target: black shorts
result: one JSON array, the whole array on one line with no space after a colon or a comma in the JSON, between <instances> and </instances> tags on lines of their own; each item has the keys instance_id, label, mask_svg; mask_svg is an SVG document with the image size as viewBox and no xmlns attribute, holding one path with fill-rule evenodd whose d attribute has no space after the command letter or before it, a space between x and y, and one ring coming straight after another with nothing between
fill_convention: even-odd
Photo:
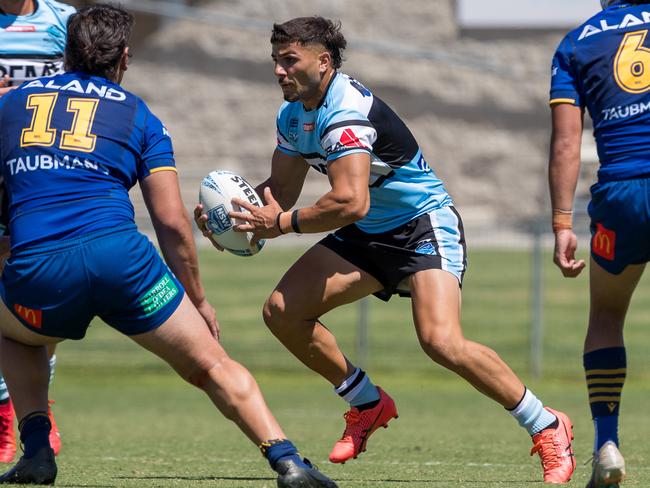
<instances>
[{"instance_id":1,"label":"black shorts","mask_svg":"<svg viewBox=\"0 0 650 488\"><path fill-rule=\"evenodd\" d=\"M410 288L403 281L415 272L428 269L441 269L452 273L458 280L460 286L467 266L466 249L463 225L460 216L454 207L447 206L419 217L402 226L383 233L371 234L362 231L354 223L342 228L322 239L320 243L350 263L374 277L383 285L384 289L374 295L387 302L392 295L410 296Z\"/></svg>"}]
</instances>

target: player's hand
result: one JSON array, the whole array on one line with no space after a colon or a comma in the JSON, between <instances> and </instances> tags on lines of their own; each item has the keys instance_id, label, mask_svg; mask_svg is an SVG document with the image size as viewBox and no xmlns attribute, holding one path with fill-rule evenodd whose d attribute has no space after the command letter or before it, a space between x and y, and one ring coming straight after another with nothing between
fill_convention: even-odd
<instances>
[{"instance_id":1,"label":"player's hand","mask_svg":"<svg viewBox=\"0 0 650 488\"><path fill-rule=\"evenodd\" d=\"M208 238L214 247L220 251L224 251L224 248L217 243L212 237L213 233L207 226L207 221L208 219L207 214L203 213L203 206L199 203L194 210L194 219L197 226L204 236Z\"/></svg>"},{"instance_id":2,"label":"player's hand","mask_svg":"<svg viewBox=\"0 0 650 488\"><path fill-rule=\"evenodd\" d=\"M232 203L237 205L246 210L248 212L230 212L229 216L237 220L245 221L234 226L234 230L238 232L252 232L253 236L251 240L251 245L255 245L260 240L274 238L282 234L276 223L277 217L283 210L273 196L270 187L264 188L264 198L266 205L262 207L258 207L247 201L237 198L233 198Z\"/></svg>"},{"instance_id":3,"label":"player's hand","mask_svg":"<svg viewBox=\"0 0 650 488\"><path fill-rule=\"evenodd\" d=\"M585 267L585 260L575 260L575 252L577 248L577 238L574 232L568 228L555 232L555 239L554 263L559 267L564 277L577 277Z\"/></svg>"},{"instance_id":4,"label":"player's hand","mask_svg":"<svg viewBox=\"0 0 650 488\"><path fill-rule=\"evenodd\" d=\"M211 333L215 339L219 340L220 336L220 329L219 324L216 318L216 312L214 308L207 302L204 298L196 307L199 312L205 321Z\"/></svg>"},{"instance_id":5,"label":"player's hand","mask_svg":"<svg viewBox=\"0 0 650 488\"><path fill-rule=\"evenodd\" d=\"M10 91L18 87L16 86L10 86L10 82L11 80L9 76L5 75L4 77L0 78L0 97L1 97Z\"/></svg>"}]
</instances>

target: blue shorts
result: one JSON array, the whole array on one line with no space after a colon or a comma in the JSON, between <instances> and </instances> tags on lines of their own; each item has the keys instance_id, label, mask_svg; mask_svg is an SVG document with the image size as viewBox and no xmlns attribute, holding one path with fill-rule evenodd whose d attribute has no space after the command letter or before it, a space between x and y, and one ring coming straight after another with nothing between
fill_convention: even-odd
<instances>
[{"instance_id":1,"label":"blue shorts","mask_svg":"<svg viewBox=\"0 0 650 488\"><path fill-rule=\"evenodd\" d=\"M454 275L461 285L467 265L466 249L463 225L460 216L453 206L447 206L418 217L404 225L383 233L372 234L361 231L355 224L348 225L325 237L320 243L334 252L347 261L371 275L383 285L384 289L374 295L386 302L394 293L403 296L410 296L410 289L405 285L404 280L418 271L429 269L442 269Z\"/></svg>"},{"instance_id":2,"label":"blue shorts","mask_svg":"<svg viewBox=\"0 0 650 488\"><path fill-rule=\"evenodd\" d=\"M27 328L42 335L72 339L82 339L92 319L97 316L117 330L127 335L141 334L155 329L167 320L179 305L184 294L184 289L159 255L150 241L138 231L134 224L128 223L111 229L101 230L78 237L37 245L18 251L6 262L0 286L0 295L7 307Z\"/></svg>"},{"instance_id":3,"label":"blue shorts","mask_svg":"<svg viewBox=\"0 0 650 488\"><path fill-rule=\"evenodd\" d=\"M650 261L650 179L644 178L597 183L591 187L592 200L589 205L589 214L591 218L591 254L594 261L611 274L619 274L629 265L642 264Z\"/></svg>"}]
</instances>

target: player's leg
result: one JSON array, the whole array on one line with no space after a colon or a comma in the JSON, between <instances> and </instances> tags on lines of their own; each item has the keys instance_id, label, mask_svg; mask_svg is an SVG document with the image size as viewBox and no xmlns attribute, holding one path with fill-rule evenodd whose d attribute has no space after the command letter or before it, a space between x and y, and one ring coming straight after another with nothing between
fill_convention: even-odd
<instances>
[{"instance_id":1,"label":"player's leg","mask_svg":"<svg viewBox=\"0 0 650 488\"><path fill-rule=\"evenodd\" d=\"M160 357L171 365L181 377L204 391L225 417L234 422L250 440L260 447L274 470L279 473L278 486L333 487L337 486L299 456L295 447L287 438L266 404L257 383L247 369L229 357L218 341L212 337L201 315L185 296L176 310L161 326L149 332L131 336L134 341Z\"/></svg>"},{"instance_id":2,"label":"player's leg","mask_svg":"<svg viewBox=\"0 0 650 488\"><path fill-rule=\"evenodd\" d=\"M50 444L55 454L58 455L61 449L61 436L56 422L54 418L52 406L55 402L51 398L48 402L48 415L52 427L50 433ZM55 375L57 357L56 354L56 344L51 344L47 346L47 350L49 366L49 386L51 386Z\"/></svg>"},{"instance_id":3,"label":"player's leg","mask_svg":"<svg viewBox=\"0 0 650 488\"><path fill-rule=\"evenodd\" d=\"M9 389L19 423L20 437L24 452L18 463L10 470L0 477L0 483L21 483L50 484L54 481L57 471L53 452L50 448L49 435L51 425L47 415L48 403L49 363L46 346L62 340L37 334L27 329L11 314L2 300L0 301L0 366Z\"/></svg>"},{"instance_id":4,"label":"player's leg","mask_svg":"<svg viewBox=\"0 0 650 488\"><path fill-rule=\"evenodd\" d=\"M342 437L336 444L330 455L331 462L344 462L364 451L369 436L379 427L398 415L393 400L382 390L374 385L366 373L352 364L340 349L333 334L320 322L319 317L334 308L357 300L384 288L376 279L327 247L317 244L309 250L289 269L266 302L263 313L265 322L274 335L304 364L334 385L336 393L350 404L350 411L345 414L346 424Z\"/></svg>"},{"instance_id":5,"label":"player's leg","mask_svg":"<svg viewBox=\"0 0 650 488\"><path fill-rule=\"evenodd\" d=\"M623 335L624 322L632 295L642 275L645 265L637 265L627 266L624 271L616 275L608 272L592 259L590 267L590 307L589 324L584 347L584 364L591 411L595 429L594 452L594 470L591 487L615 486L625 477L625 464L619 452L618 423L620 403L626 374L626 356Z\"/></svg>"},{"instance_id":6,"label":"player's leg","mask_svg":"<svg viewBox=\"0 0 650 488\"><path fill-rule=\"evenodd\" d=\"M333 334L317 318L336 307L353 302L372 293L382 289L382 285L374 278L322 245L317 244L306 252L285 274L264 305L263 313L265 322L273 334L305 365L322 376L334 386L340 385L355 369L340 350Z\"/></svg>"},{"instance_id":7,"label":"player's leg","mask_svg":"<svg viewBox=\"0 0 650 488\"><path fill-rule=\"evenodd\" d=\"M16 451L16 443L14 426L15 414L6 383L3 377L0 374L0 463L9 463L13 461Z\"/></svg>"},{"instance_id":8,"label":"player's leg","mask_svg":"<svg viewBox=\"0 0 650 488\"><path fill-rule=\"evenodd\" d=\"M590 310L588 331L585 340L583 362L585 369L591 411L595 429L594 458L590 487L615 487L625 474L625 463L618 449L618 420L620 401L626 373L626 358L623 337L624 322L631 297L644 269L644 263L650 260L650 215L647 204L650 193L650 179L631 179L595 184L591 189L592 198L588 208L591 222Z\"/></svg>"},{"instance_id":9,"label":"player's leg","mask_svg":"<svg viewBox=\"0 0 650 488\"><path fill-rule=\"evenodd\" d=\"M417 271L409 278L412 300L412 307L415 326L421 346L433 361L455 372L484 394L504 406L533 437L534 451L539 451L544 467L544 481L556 483L568 481L575 467L575 462L571 449L571 424L564 414L547 408L528 390L510 368L492 349L465 338L462 332L460 317L461 294L457 277L446 271L435 269ZM565 451L557 453L556 445L561 445Z\"/></svg>"},{"instance_id":10,"label":"player's leg","mask_svg":"<svg viewBox=\"0 0 650 488\"><path fill-rule=\"evenodd\" d=\"M16 451L16 446L14 426L15 414L12 401L11 401L4 377L0 374L0 463L9 463L13 461ZM55 455L59 454L61 447L61 439L59 430L54 418L52 410L53 400L48 400L48 414L52 427L50 433L50 443ZM51 385L54 377L56 361L55 345L47 346L49 362L49 384Z\"/></svg>"}]
</instances>

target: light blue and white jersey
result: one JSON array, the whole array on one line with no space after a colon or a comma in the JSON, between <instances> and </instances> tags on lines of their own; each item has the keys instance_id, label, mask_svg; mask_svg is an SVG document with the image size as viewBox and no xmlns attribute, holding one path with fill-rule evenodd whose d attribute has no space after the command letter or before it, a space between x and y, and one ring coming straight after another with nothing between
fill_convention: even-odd
<instances>
[{"instance_id":1,"label":"light blue and white jersey","mask_svg":"<svg viewBox=\"0 0 650 488\"><path fill-rule=\"evenodd\" d=\"M285 102L280 108L277 119L278 139L278 149L291 156L301 156L315 169L326 175L328 162L353 153L364 152L369 153L371 161L370 185L370 209L367 215L355 224L363 231L369 233L386 232L434 210L453 204L441 181L427 164L414 137L401 119L382 101L360 83L344 73L336 73L331 81L324 98L315 110L306 110L301 102Z\"/></svg>"},{"instance_id":2,"label":"light blue and white jersey","mask_svg":"<svg viewBox=\"0 0 650 488\"><path fill-rule=\"evenodd\" d=\"M38 77L56 74L63 71L63 55L66 42L67 19L76 11L72 6L52 0L34 0L36 11L29 15L19 16L6 14L0 8L0 76L10 75L13 86Z\"/></svg>"}]
</instances>

